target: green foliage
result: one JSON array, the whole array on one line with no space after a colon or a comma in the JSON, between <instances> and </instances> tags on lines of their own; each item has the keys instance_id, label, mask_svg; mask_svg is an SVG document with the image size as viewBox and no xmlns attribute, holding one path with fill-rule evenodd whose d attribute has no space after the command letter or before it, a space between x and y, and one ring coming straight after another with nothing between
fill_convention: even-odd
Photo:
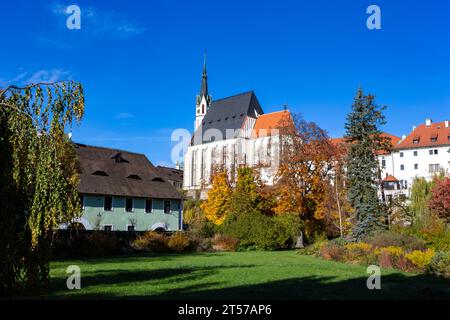
<instances>
[{"instance_id":1,"label":"green foliage","mask_svg":"<svg viewBox=\"0 0 450 320\"><path fill-rule=\"evenodd\" d=\"M411 192L410 200L411 200L410 206L410 210L412 214L413 224L419 224L423 223L424 219L430 214L428 206L429 198L430 200L432 186L432 182L428 182L425 178L415 178L412 185Z\"/></svg>"},{"instance_id":2,"label":"green foliage","mask_svg":"<svg viewBox=\"0 0 450 320\"><path fill-rule=\"evenodd\" d=\"M266 216L256 211L252 211L244 215L230 215L223 225L222 233L240 239L239 247L242 249L258 249L273 250L287 248L291 247L294 242L295 238L298 234L301 226L300 219L294 215L286 215L286 217L278 217L274 218Z\"/></svg>"},{"instance_id":3,"label":"green foliage","mask_svg":"<svg viewBox=\"0 0 450 320\"><path fill-rule=\"evenodd\" d=\"M76 188L78 183L77 165L74 147L65 133L72 125L74 121L80 121L84 111L84 96L81 84L70 81L51 84L35 84L22 88L12 86L0 91L0 151L0 259L2 263L0 269L1 296L17 289L39 289L49 283L49 260L53 232L60 224L69 222L81 212Z\"/></svg>"},{"instance_id":4,"label":"green foliage","mask_svg":"<svg viewBox=\"0 0 450 320\"><path fill-rule=\"evenodd\" d=\"M232 194L231 201L230 212L237 215L244 214L253 210L258 206L259 201L260 197L257 190L257 186L255 180L252 169L248 167L243 167L238 169L236 186L235 187Z\"/></svg>"},{"instance_id":5,"label":"green foliage","mask_svg":"<svg viewBox=\"0 0 450 320\"><path fill-rule=\"evenodd\" d=\"M347 161L347 170L348 192L349 201L355 210L357 222L353 232L356 239L360 240L372 232L384 228L383 223L384 215L377 193L377 187L379 179L379 169L376 154L376 150L388 149L388 144L382 136L379 126L385 124L385 118L382 112L385 108L379 108L375 103L375 97L371 95L364 95L363 90L360 88L357 92L352 108L352 112L348 114L345 126L346 130L346 139L349 145L349 149Z\"/></svg>"},{"instance_id":6,"label":"green foliage","mask_svg":"<svg viewBox=\"0 0 450 320\"><path fill-rule=\"evenodd\" d=\"M438 251L434 256L429 264L427 268L427 272L440 276L450 277L450 251Z\"/></svg>"},{"instance_id":7,"label":"green foliage","mask_svg":"<svg viewBox=\"0 0 450 320\"><path fill-rule=\"evenodd\" d=\"M392 246L399 247L403 248L407 250L423 250L425 247L425 242L421 239L413 235L406 234L390 231L386 231L382 232L379 232L373 235L365 241L375 247L387 247Z\"/></svg>"}]
</instances>

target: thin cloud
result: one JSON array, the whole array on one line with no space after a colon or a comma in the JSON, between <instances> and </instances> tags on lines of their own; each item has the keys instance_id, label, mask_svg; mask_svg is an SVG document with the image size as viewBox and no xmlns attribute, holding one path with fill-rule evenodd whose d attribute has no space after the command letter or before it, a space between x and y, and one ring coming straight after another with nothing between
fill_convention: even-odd
<instances>
[{"instance_id":1,"label":"thin cloud","mask_svg":"<svg viewBox=\"0 0 450 320\"><path fill-rule=\"evenodd\" d=\"M19 74L10 79L0 78L0 87L5 87L16 84L22 83L23 79L28 75L28 72L23 72Z\"/></svg>"},{"instance_id":2,"label":"thin cloud","mask_svg":"<svg viewBox=\"0 0 450 320\"><path fill-rule=\"evenodd\" d=\"M61 69L57 69L47 70L43 69L36 72L31 75L24 83L27 84L43 82L54 82L62 80L69 80L73 77L71 73L72 72Z\"/></svg>"},{"instance_id":3,"label":"thin cloud","mask_svg":"<svg viewBox=\"0 0 450 320\"><path fill-rule=\"evenodd\" d=\"M127 119L133 118L134 116L134 115L130 113L123 112L121 113L116 114L114 118L118 120Z\"/></svg>"}]
</instances>

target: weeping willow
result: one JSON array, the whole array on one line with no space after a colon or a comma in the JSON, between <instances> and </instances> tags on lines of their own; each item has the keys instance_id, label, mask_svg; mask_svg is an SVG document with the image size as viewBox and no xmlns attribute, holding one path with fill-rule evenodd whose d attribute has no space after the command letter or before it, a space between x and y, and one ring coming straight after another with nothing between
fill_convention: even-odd
<instances>
[{"instance_id":1,"label":"weeping willow","mask_svg":"<svg viewBox=\"0 0 450 320\"><path fill-rule=\"evenodd\" d=\"M46 288L49 280L49 262L51 250L51 244L55 231L61 223L67 223L79 215L81 211L76 188L79 181L75 149L66 133L73 125L81 121L84 110L84 96L81 84L71 81L64 82L31 84L25 87L12 86L0 91L0 291L0 295L7 296L24 289L31 290Z\"/></svg>"}]
</instances>

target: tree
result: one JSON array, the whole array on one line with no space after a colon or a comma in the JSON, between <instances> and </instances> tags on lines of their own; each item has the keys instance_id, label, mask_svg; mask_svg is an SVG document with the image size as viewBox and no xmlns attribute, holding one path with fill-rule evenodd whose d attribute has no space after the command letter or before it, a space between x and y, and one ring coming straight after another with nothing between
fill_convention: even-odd
<instances>
[{"instance_id":1,"label":"tree","mask_svg":"<svg viewBox=\"0 0 450 320\"><path fill-rule=\"evenodd\" d=\"M229 212L232 190L228 181L228 176L226 171L222 171L214 175L212 179L213 180L211 189L208 192L208 196L207 200L202 203L201 206L202 209L205 213L206 218L210 221L218 225L222 224L226 217Z\"/></svg>"},{"instance_id":2,"label":"tree","mask_svg":"<svg viewBox=\"0 0 450 320\"><path fill-rule=\"evenodd\" d=\"M323 212L319 210L321 204L324 200L328 175L332 168L334 148L326 132L313 122L305 121L300 115L294 115L290 123L280 124L280 132L282 136L282 143L279 169L276 175L274 190L277 201L274 211L276 214L295 213L305 222L305 229L307 238L317 232L322 231L324 224L324 217Z\"/></svg>"},{"instance_id":3,"label":"tree","mask_svg":"<svg viewBox=\"0 0 450 320\"><path fill-rule=\"evenodd\" d=\"M49 278L49 263L51 244L54 232L62 223L69 223L82 212L76 187L79 181L75 149L65 131L76 121L80 122L84 111L84 96L81 84L70 81L66 82L33 84L22 88L12 86L0 91L0 259L0 289L2 295L11 295L16 289L37 289L47 286Z\"/></svg>"},{"instance_id":4,"label":"tree","mask_svg":"<svg viewBox=\"0 0 450 320\"><path fill-rule=\"evenodd\" d=\"M356 218L356 225L353 231L354 236L356 240L360 240L374 231L380 229L384 228L384 221L386 217L377 194L380 177L379 172L379 166L376 155L378 151L389 149L390 142L380 131L379 126L386 123L385 118L382 112L386 107L379 108L375 102L375 98L372 94L364 95L362 88L359 88L355 97L351 112L347 115L347 121L345 125L346 133L346 141L349 150L346 165L347 170L348 192L349 202L355 210Z\"/></svg>"},{"instance_id":5,"label":"tree","mask_svg":"<svg viewBox=\"0 0 450 320\"><path fill-rule=\"evenodd\" d=\"M437 179L431 191L431 196L429 200L429 207L432 212L437 215L442 219L443 219L447 222L450 222L450 181L449 177L444 179Z\"/></svg>"},{"instance_id":6,"label":"tree","mask_svg":"<svg viewBox=\"0 0 450 320\"><path fill-rule=\"evenodd\" d=\"M428 182L425 178L419 177L421 178L416 177L413 181L410 198L410 209L412 217L412 224L422 224L430 214L428 204L431 196L432 182Z\"/></svg>"},{"instance_id":7,"label":"tree","mask_svg":"<svg viewBox=\"0 0 450 320\"><path fill-rule=\"evenodd\" d=\"M236 215L245 214L250 212L256 210L259 204L260 197L258 192L257 187L253 173L252 169L248 167L242 167L238 169L237 180L231 199L230 212Z\"/></svg>"}]
</instances>

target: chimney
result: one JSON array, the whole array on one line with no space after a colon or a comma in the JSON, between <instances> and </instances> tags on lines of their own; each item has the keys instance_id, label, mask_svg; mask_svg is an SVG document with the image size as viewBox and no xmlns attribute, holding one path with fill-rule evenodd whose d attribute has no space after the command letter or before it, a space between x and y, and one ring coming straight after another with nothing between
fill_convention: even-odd
<instances>
[{"instance_id":1,"label":"chimney","mask_svg":"<svg viewBox=\"0 0 450 320\"><path fill-rule=\"evenodd\" d=\"M447 120L445 120L445 128L448 128L449 126L449 121Z\"/></svg>"},{"instance_id":2,"label":"chimney","mask_svg":"<svg viewBox=\"0 0 450 320\"><path fill-rule=\"evenodd\" d=\"M413 131L417 128L415 127L417 126L413 125L412 130Z\"/></svg>"},{"instance_id":3,"label":"chimney","mask_svg":"<svg viewBox=\"0 0 450 320\"><path fill-rule=\"evenodd\" d=\"M406 139L406 135L404 133L402 136L402 140L405 140Z\"/></svg>"},{"instance_id":4,"label":"chimney","mask_svg":"<svg viewBox=\"0 0 450 320\"><path fill-rule=\"evenodd\" d=\"M431 126L432 122L432 120L428 118L427 118L425 122L425 123L427 127Z\"/></svg>"},{"instance_id":5,"label":"chimney","mask_svg":"<svg viewBox=\"0 0 450 320\"><path fill-rule=\"evenodd\" d=\"M176 162L176 169L179 170L180 170L180 165L178 159Z\"/></svg>"}]
</instances>

